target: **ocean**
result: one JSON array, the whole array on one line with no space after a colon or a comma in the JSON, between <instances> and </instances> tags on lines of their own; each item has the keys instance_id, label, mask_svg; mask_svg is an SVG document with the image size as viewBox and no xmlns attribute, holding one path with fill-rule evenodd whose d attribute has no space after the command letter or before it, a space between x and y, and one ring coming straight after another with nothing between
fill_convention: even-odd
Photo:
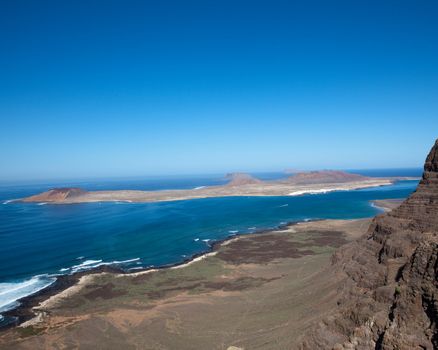
<instances>
[{"instance_id":1,"label":"ocean","mask_svg":"<svg viewBox=\"0 0 438 350\"><path fill-rule=\"evenodd\" d=\"M375 216L380 210L370 205L370 200L407 197L415 188L419 181L400 181L390 186L368 189L291 197L232 197L201 199L156 203L129 203L123 202L64 205L44 205L32 203L8 202L12 199L20 198L59 186L78 186L88 190L106 189L110 190L123 189L151 190L192 188L222 184L226 182L222 175L207 176L165 177L159 178L75 181L23 184L0 184L0 313L18 306L17 300L38 291L54 282L59 274L69 274L104 265L110 265L133 271L140 268L161 266L181 262L194 255L207 251L214 241L225 239L231 235L249 233L276 227L288 222L316 219L351 219ZM382 176L421 176L421 169L400 169L395 170L354 171L365 175ZM285 175L278 173L254 174L262 179L275 179Z\"/></svg>"}]
</instances>

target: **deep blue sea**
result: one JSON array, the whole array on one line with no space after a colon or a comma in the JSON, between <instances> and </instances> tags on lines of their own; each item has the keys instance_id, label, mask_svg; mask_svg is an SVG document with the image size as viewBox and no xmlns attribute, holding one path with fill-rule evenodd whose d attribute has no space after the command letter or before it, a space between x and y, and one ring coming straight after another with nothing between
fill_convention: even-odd
<instances>
[{"instance_id":1,"label":"deep blue sea","mask_svg":"<svg viewBox=\"0 0 438 350\"><path fill-rule=\"evenodd\" d=\"M374 216L380 210L370 205L370 200L407 197L415 188L418 181L400 181L393 185L371 189L292 197L234 197L202 199L156 203L96 203L65 205L42 205L31 203L7 202L11 200L38 193L57 186L79 186L87 190L110 189L129 189L152 190L186 188L221 184L226 181L222 176L167 177L142 179L129 179L81 181L63 181L44 183L0 184L0 312L16 307L18 298L31 294L52 283L57 275L71 273L106 264L118 266L127 270L134 270L142 267L157 266L181 262L194 254L206 251L211 243L237 233L248 233L277 226L286 222L328 218L341 219L360 218ZM354 171L365 175L380 176L421 176L421 169L399 169L395 170ZM254 174L262 179L276 179L285 175L277 173Z\"/></svg>"}]
</instances>

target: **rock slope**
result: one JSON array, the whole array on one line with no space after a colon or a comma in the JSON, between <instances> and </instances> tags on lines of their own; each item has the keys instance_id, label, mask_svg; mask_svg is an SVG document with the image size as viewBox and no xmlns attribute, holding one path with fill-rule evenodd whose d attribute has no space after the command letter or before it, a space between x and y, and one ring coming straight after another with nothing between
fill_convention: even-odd
<instances>
[{"instance_id":1,"label":"rock slope","mask_svg":"<svg viewBox=\"0 0 438 350\"><path fill-rule=\"evenodd\" d=\"M24 202L35 202L33 201L42 202L51 202L64 201L73 198L78 197L87 193L86 191L79 188L74 188L67 187L63 188L55 188L43 193L23 199Z\"/></svg>"},{"instance_id":2,"label":"rock slope","mask_svg":"<svg viewBox=\"0 0 438 350\"><path fill-rule=\"evenodd\" d=\"M295 174L289 177L287 181L294 184L301 184L324 183L340 183L356 181L362 181L368 179L367 177L357 174L349 173L342 171L328 170L319 171L301 172Z\"/></svg>"},{"instance_id":3,"label":"rock slope","mask_svg":"<svg viewBox=\"0 0 438 350\"><path fill-rule=\"evenodd\" d=\"M344 275L343 282L339 290L336 311L310 330L304 337L301 345L302 349L422 349L438 349L438 282L438 139L426 159L423 176L415 192L396 209L386 214L378 216L374 219L366 235L356 242L346 245L336 252L332 259L331 273L335 276Z\"/></svg>"},{"instance_id":4,"label":"rock slope","mask_svg":"<svg viewBox=\"0 0 438 350\"><path fill-rule=\"evenodd\" d=\"M229 181L226 186L239 186L251 184L260 184L263 182L262 181L246 173L230 173L226 175L226 179L230 180Z\"/></svg>"}]
</instances>

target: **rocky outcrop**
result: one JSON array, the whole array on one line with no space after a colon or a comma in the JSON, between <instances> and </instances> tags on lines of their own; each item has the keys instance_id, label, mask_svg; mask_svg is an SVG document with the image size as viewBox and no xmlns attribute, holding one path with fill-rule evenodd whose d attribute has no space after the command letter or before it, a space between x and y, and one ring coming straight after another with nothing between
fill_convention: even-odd
<instances>
[{"instance_id":1,"label":"rocky outcrop","mask_svg":"<svg viewBox=\"0 0 438 350\"><path fill-rule=\"evenodd\" d=\"M339 183L357 181L362 181L367 179L367 177L361 175L349 173L341 171L327 170L319 171L302 172L296 173L288 178L287 181L292 184L297 185L303 185L312 184L319 183L317 184L330 183Z\"/></svg>"},{"instance_id":2,"label":"rocky outcrop","mask_svg":"<svg viewBox=\"0 0 438 350\"><path fill-rule=\"evenodd\" d=\"M422 179L414 193L397 208L390 212L376 217L364 237L339 249L332 258L332 265L329 272L336 276L343 276L343 281L339 289L336 311L312 329L304 336L301 349L313 349L317 348L332 349L431 349L438 348L438 204L438 139L426 159Z\"/></svg>"},{"instance_id":3,"label":"rocky outcrop","mask_svg":"<svg viewBox=\"0 0 438 350\"><path fill-rule=\"evenodd\" d=\"M27 202L60 202L86 194L87 192L79 188L55 188L45 192L23 199L22 201Z\"/></svg>"}]
</instances>

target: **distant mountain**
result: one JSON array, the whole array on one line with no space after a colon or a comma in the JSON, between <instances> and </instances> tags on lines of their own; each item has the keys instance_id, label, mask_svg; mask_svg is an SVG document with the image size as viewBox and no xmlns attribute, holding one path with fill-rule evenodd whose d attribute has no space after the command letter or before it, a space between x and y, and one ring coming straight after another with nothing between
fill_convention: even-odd
<instances>
[{"instance_id":1,"label":"distant mountain","mask_svg":"<svg viewBox=\"0 0 438 350\"><path fill-rule=\"evenodd\" d=\"M237 172L239 173L228 173L225 178L229 180L227 186L238 186L250 184L258 184L264 182L246 173L241 173Z\"/></svg>"},{"instance_id":2,"label":"distant mountain","mask_svg":"<svg viewBox=\"0 0 438 350\"><path fill-rule=\"evenodd\" d=\"M359 181L369 179L366 177L361 175L349 173L343 171L325 170L320 171L300 172L288 177L287 181L297 185L329 183L339 183L346 182Z\"/></svg>"},{"instance_id":3,"label":"distant mountain","mask_svg":"<svg viewBox=\"0 0 438 350\"><path fill-rule=\"evenodd\" d=\"M69 198L77 197L83 195L88 192L79 188L55 188L48 191L23 199L24 202L56 202L63 201Z\"/></svg>"}]
</instances>

